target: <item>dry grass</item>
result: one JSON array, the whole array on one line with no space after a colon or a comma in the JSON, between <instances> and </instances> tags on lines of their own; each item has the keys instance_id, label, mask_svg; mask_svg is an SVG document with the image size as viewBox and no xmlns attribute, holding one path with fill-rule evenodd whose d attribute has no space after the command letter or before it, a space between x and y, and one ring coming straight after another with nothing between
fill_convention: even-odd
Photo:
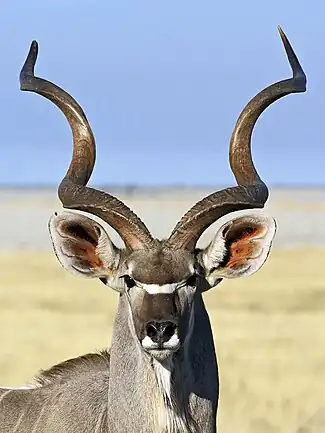
<instances>
[{"instance_id":1,"label":"dry grass","mask_svg":"<svg viewBox=\"0 0 325 433\"><path fill-rule=\"evenodd\" d=\"M294 432L325 403L325 249L272 252L267 264L255 276L237 281L223 282L221 286L205 295L213 326L220 367L221 392L219 416L219 431L223 433L241 432L246 433ZM0 269L2 281L0 292L0 335L1 343L0 366L0 381L2 385L20 385L29 380L37 371L61 360L109 345L112 323L118 298L115 293L110 291L97 281L89 281L70 276L61 268L52 254L15 253L0 256Z\"/></svg>"}]
</instances>

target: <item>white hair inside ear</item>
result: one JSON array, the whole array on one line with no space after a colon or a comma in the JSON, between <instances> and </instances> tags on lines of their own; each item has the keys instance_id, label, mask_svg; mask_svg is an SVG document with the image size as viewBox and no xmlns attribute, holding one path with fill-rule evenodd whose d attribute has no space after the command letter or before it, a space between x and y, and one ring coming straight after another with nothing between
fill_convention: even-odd
<instances>
[{"instance_id":1,"label":"white hair inside ear","mask_svg":"<svg viewBox=\"0 0 325 433\"><path fill-rule=\"evenodd\" d=\"M104 228L97 222L90 218L78 213L68 211L64 211L58 214L56 212L50 219L48 225L50 235L55 253L61 265L68 271L74 275L91 278L103 278L107 281L107 285L114 286L114 275L119 263L120 255L119 249L115 247Z\"/></svg>"},{"instance_id":2,"label":"white hair inside ear","mask_svg":"<svg viewBox=\"0 0 325 433\"><path fill-rule=\"evenodd\" d=\"M202 252L202 261L204 265L208 282L213 286L217 279L222 278L235 278L252 275L262 267L268 257L276 231L276 221L265 213L257 211L253 211L245 215L234 218L224 224L220 227L211 243Z\"/></svg>"}]
</instances>

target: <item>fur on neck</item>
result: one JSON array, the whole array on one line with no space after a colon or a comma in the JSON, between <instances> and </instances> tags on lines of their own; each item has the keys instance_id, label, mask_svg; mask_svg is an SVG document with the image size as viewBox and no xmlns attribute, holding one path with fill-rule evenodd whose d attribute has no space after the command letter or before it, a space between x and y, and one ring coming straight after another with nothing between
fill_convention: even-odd
<instances>
[{"instance_id":1,"label":"fur on neck","mask_svg":"<svg viewBox=\"0 0 325 433\"><path fill-rule=\"evenodd\" d=\"M183 391L179 392L177 397L173 386L173 376L179 372L175 368L175 360L171 358L161 362L153 359L152 363L157 383L158 389L157 415L156 419L157 425L157 432L168 433L193 433L198 431L193 429L192 426L191 418L188 413L188 408L183 405L187 404L182 397L183 397ZM184 381L180 379L179 383L185 386Z\"/></svg>"}]
</instances>

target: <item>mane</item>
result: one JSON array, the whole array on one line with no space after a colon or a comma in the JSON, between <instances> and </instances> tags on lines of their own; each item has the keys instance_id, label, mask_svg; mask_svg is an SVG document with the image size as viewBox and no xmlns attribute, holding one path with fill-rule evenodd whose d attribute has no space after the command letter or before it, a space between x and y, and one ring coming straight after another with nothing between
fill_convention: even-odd
<instances>
[{"instance_id":1,"label":"mane","mask_svg":"<svg viewBox=\"0 0 325 433\"><path fill-rule=\"evenodd\" d=\"M103 350L97 353L91 353L74 358L66 360L46 370L41 370L34 379L36 386L49 386L58 383L62 384L68 381L73 377L88 373L91 371L108 371L110 366L110 354L108 350Z\"/></svg>"}]
</instances>

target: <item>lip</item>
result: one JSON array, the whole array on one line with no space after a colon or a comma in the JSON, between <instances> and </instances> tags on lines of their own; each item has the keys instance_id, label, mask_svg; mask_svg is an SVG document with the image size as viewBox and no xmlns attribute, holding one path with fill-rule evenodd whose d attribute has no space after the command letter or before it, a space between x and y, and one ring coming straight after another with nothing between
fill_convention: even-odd
<instances>
[{"instance_id":1,"label":"lip","mask_svg":"<svg viewBox=\"0 0 325 433\"><path fill-rule=\"evenodd\" d=\"M180 339L176 336L169 341L163 343L153 342L149 337L145 337L142 341L141 344L143 348L149 355L158 360L162 360L166 359L171 356L173 353L177 352L180 347Z\"/></svg>"}]
</instances>

